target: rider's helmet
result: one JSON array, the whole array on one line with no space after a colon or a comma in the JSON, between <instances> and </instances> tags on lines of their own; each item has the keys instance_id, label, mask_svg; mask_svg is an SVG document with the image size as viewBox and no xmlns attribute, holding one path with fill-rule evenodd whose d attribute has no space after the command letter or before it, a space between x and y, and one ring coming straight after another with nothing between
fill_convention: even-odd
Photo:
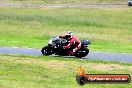
<instances>
[{"instance_id":1,"label":"rider's helmet","mask_svg":"<svg viewBox=\"0 0 132 88\"><path fill-rule=\"evenodd\" d=\"M69 40L70 39L72 38L73 34L71 31L68 31L65 36L65 38Z\"/></svg>"}]
</instances>

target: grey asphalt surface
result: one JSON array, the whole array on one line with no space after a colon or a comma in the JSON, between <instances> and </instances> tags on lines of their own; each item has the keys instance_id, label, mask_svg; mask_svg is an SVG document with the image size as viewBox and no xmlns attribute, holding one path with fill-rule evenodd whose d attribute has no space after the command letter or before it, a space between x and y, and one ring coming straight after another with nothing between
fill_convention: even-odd
<instances>
[{"instance_id":1,"label":"grey asphalt surface","mask_svg":"<svg viewBox=\"0 0 132 88\"><path fill-rule=\"evenodd\" d=\"M132 54L119 53L105 52L98 52L90 51L89 55L84 58L86 59L90 59L105 60L110 60L114 61L127 62L132 63ZM23 48L9 47L0 47L0 54L19 54L23 55L36 56L42 56L41 51L41 49L37 49Z\"/></svg>"},{"instance_id":2,"label":"grey asphalt surface","mask_svg":"<svg viewBox=\"0 0 132 88\"><path fill-rule=\"evenodd\" d=\"M7 6L14 7L12 6L19 7L42 7L55 8L117 8L124 7L128 7L126 2L126 4L14 4L4 3L6 4L0 3L0 6Z\"/></svg>"}]
</instances>

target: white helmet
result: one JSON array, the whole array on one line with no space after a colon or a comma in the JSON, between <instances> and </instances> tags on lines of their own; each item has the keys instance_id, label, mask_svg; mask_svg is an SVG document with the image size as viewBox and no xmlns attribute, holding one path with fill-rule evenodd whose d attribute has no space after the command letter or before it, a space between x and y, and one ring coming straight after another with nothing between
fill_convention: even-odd
<instances>
[{"instance_id":1,"label":"white helmet","mask_svg":"<svg viewBox=\"0 0 132 88\"><path fill-rule=\"evenodd\" d=\"M66 38L69 39L71 39L73 35L74 34L70 31L69 30L66 34Z\"/></svg>"}]
</instances>

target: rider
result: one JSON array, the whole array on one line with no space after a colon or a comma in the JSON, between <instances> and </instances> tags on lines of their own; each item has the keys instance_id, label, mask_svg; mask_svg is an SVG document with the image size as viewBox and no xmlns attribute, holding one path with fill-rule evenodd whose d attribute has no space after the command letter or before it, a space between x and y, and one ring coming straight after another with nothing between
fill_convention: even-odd
<instances>
[{"instance_id":1,"label":"rider","mask_svg":"<svg viewBox=\"0 0 132 88\"><path fill-rule=\"evenodd\" d=\"M64 35L66 36L60 36L58 37L66 39L69 43L68 45L63 47L65 49L70 49L73 45L74 47L69 53L70 55L74 55L76 51L80 49L81 47L81 41L80 43L79 39L76 38L71 31L69 31Z\"/></svg>"}]
</instances>

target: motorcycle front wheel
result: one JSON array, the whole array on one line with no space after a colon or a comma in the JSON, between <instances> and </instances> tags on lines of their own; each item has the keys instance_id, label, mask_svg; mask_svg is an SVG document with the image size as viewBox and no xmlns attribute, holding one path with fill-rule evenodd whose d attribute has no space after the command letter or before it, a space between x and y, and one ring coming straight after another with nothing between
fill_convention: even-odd
<instances>
[{"instance_id":1,"label":"motorcycle front wheel","mask_svg":"<svg viewBox=\"0 0 132 88\"><path fill-rule=\"evenodd\" d=\"M41 51L43 55L49 56L47 55L52 55L52 50L48 47L50 46L46 46L44 47L43 47Z\"/></svg>"}]
</instances>

